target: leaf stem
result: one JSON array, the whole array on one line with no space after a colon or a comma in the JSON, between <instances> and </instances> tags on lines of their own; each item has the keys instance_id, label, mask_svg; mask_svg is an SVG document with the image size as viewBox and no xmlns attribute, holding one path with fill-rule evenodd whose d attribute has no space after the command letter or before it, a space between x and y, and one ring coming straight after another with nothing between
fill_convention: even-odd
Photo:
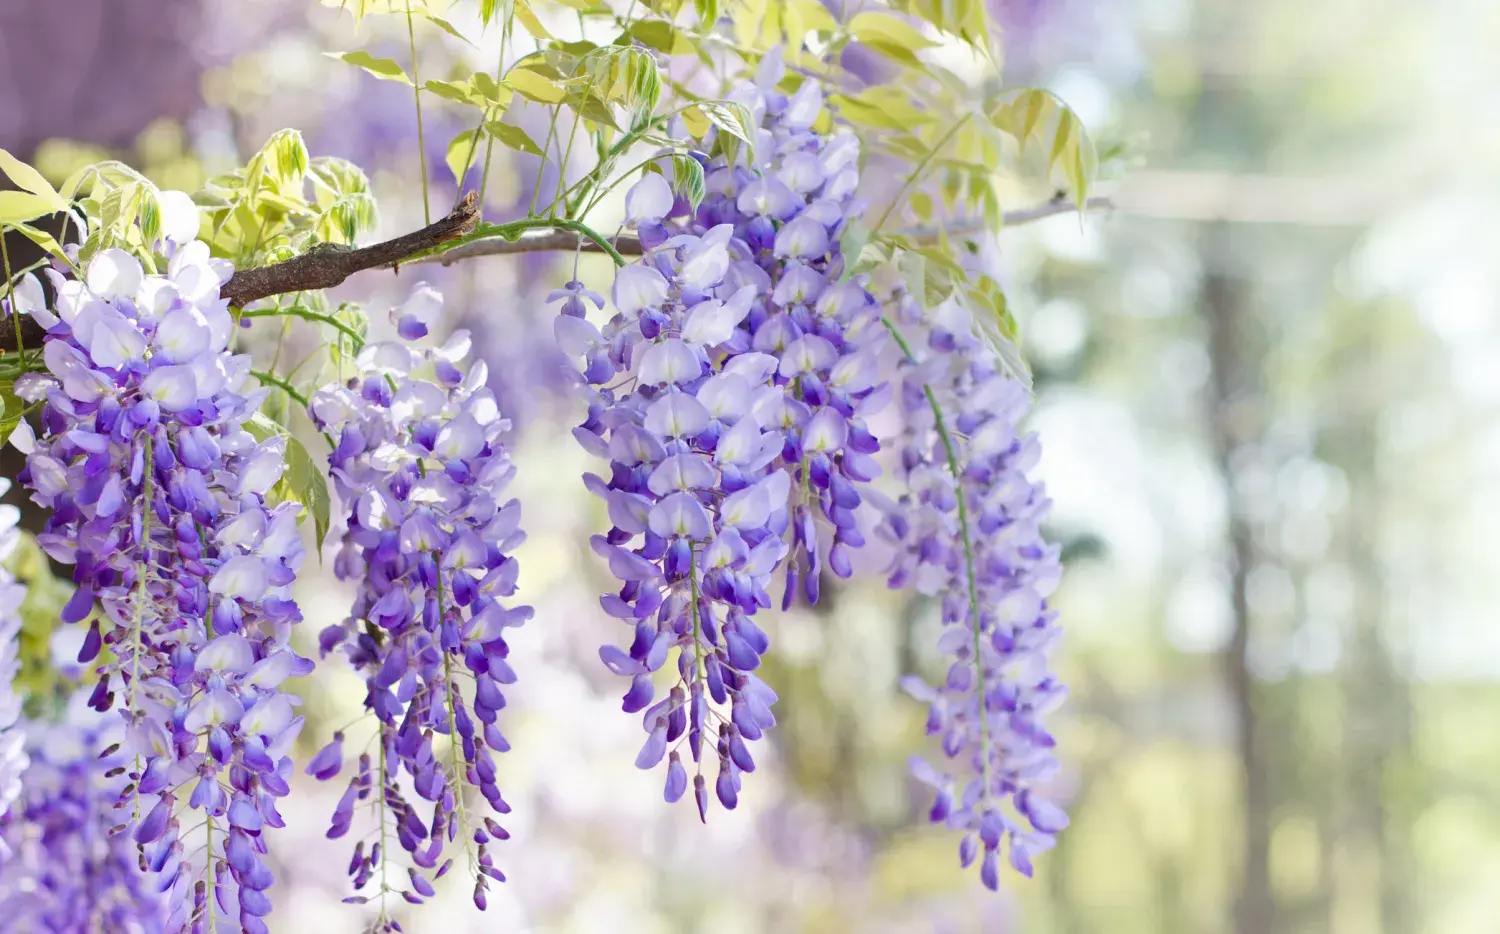
<instances>
[{"instance_id":1,"label":"leaf stem","mask_svg":"<svg viewBox=\"0 0 1500 934\"><path fill-rule=\"evenodd\" d=\"M410 52L412 59L412 74L417 121L418 144L424 212L424 223L431 225L431 215L423 114L422 107L421 82L419 75L413 18L411 8L411 0L406 0L406 18Z\"/></svg>"},{"instance_id":2,"label":"leaf stem","mask_svg":"<svg viewBox=\"0 0 1500 934\"><path fill-rule=\"evenodd\" d=\"M936 141L928 152L908 176L903 185L888 205L871 231L872 237L879 232L906 195L925 173L935 158L947 144L972 117L973 113L967 113L955 121L943 135Z\"/></svg>"},{"instance_id":3,"label":"leaf stem","mask_svg":"<svg viewBox=\"0 0 1500 934\"><path fill-rule=\"evenodd\" d=\"M309 321L325 324L336 329L353 341L356 354L363 346L364 338L352 328L330 315L317 312L299 305L283 308L270 308L246 310L240 313L240 318L297 317Z\"/></svg>"},{"instance_id":4,"label":"leaf stem","mask_svg":"<svg viewBox=\"0 0 1500 934\"><path fill-rule=\"evenodd\" d=\"M265 385L272 386L281 390L305 409L309 406L308 398L286 381L272 374L258 370L251 370L250 374Z\"/></svg>"}]
</instances>

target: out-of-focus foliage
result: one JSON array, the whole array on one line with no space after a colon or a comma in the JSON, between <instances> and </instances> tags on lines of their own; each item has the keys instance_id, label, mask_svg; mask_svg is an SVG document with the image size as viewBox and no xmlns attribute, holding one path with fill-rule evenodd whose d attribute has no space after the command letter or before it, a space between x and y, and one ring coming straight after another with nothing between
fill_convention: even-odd
<instances>
[{"instance_id":1,"label":"out-of-focus foliage","mask_svg":"<svg viewBox=\"0 0 1500 934\"><path fill-rule=\"evenodd\" d=\"M58 616L75 589L72 584L53 575L47 556L30 533L22 532L15 550L5 558L5 567L27 590L20 611L22 626L18 637L19 647L17 654L21 664L14 681L17 694L24 697L26 715L30 717L50 715L52 705L62 700L77 681L58 670L51 647L53 634L60 624Z\"/></svg>"}]
</instances>

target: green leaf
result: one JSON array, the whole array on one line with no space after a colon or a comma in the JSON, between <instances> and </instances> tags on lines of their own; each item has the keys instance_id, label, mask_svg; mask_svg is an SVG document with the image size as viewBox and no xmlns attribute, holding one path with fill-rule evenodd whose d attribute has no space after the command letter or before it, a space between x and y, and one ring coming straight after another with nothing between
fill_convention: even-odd
<instances>
[{"instance_id":1,"label":"green leaf","mask_svg":"<svg viewBox=\"0 0 1500 934\"><path fill-rule=\"evenodd\" d=\"M31 240L51 255L62 260L70 266L74 265L61 246L51 234L26 224L15 224L14 229Z\"/></svg>"},{"instance_id":2,"label":"green leaf","mask_svg":"<svg viewBox=\"0 0 1500 934\"><path fill-rule=\"evenodd\" d=\"M500 85L487 73L480 72L474 74L469 81L472 94L477 95L480 100L494 107L502 109L507 108L512 102L514 95L511 89Z\"/></svg>"},{"instance_id":3,"label":"green leaf","mask_svg":"<svg viewBox=\"0 0 1500 934\"><path fill-rule=\"evenodd\" d=\"M473 48L474 44L460 33L454 26L445 19L427 10L422 10L419 15L448 34Z\"/></svg>"},{"instance_id":4,"label":"green leaf","mask_svg":"<svg viewBox=\"0 0 1500 934\"><path fill-rule=\"evenodd\" d=\"M752 117L747 107L741 103L729 101L699 101L696 107L708 121L742 145L747 153L747 160L753 164L755 143L757 135ZM735 161L736 153L731 151L726 147L725 155L731 163Z\"/></svg>"},{"instance_id":5,"label":"green leaf","mask_svg":"<svg viewBox=\"0 0 1500 934\"><path fill-rule=\"evenodd\" d=\"M516 0L514 16L534 39L545 41L552 38L550 33L541 22L526 0Z\"/></svg>"},{"instance_id":6,"label":"green leaf","mask_svg":"<svg viewBox=\"0 0 1500 934\"><path fill-rule=\"evenodd\" d=\"M706 195L706 187L704 171L699 161L686 153L677 153L672 156L673 174L673 188L686 196L695 211Z\"/></svg>"},{"instance_id":7,"label":"green leaf","mask_svg":"<svg viewBox=\"0 0 1500 934\"><path fill-rule=\"evenodd\" d=\"M43 196L27 192L15 191L0 191L0 223L12 224L25 222L54 213L55 211L48 199Z\"/></svg>"},{"instance_id":8,"label":"green leaf","mask_svg":"<svg viewBox=\"0 0 1500 934\"><path fill-rule=\"evenodd\" d=\"M647 47L671 55L677 44L678 32L670 23L659 20L640 20L633 24L625 31L628 36L637 40Z\"/></svg>"},{"instance_id":9,"label":"green leaf","mask_svg":"<svg viewBox=\"0 0 1500 934\"><path fill-rule=\"evenodd\" d=\"M568 95L566 90L553 81L536 72L523 68L513 68L504 78L504 84L529 99L543 104L556 104L566 99Z\"/></svg>"},{"instance_id":10,"label":"green leaf","mask_svg":"<svg viewBox=\"0 0 1500 934\"><path fill-rule=\"evenodd\" d=\"M286 472L273 490L285 500L299 502L304 508L303 518L311 517L314 521L315 539L315 550L321 553L321 546L329 528L331 503L326 480L320 468L308 453L304 445L283 426L261 413L255 413L244 425L247 431L262 443L275 435L285 441Z\"/></svg>"},{"instance_id":11,"label":"green leaf","mask_svg":"<svg viewBox=\"0 0 1500 934\"><path fill-rule=\"evenodd\" d=\"M400 64L389 58L376 57L363 50L341 53L324 53L332 57L337 58L362 69L376 78L404 83L409 86L413 83Z\"/></svg>"},{"instance_id":12,"label":"green leaf","mask_svg":"<svg viewBox=\"0 0 1500 934\"><path fill-rule=\"evenodd\" d=\"M47 213L66 210L67 203L36 169L18 159L0 147L0 168L19 188L40 198L50 207Z\"/></svg>"},{"instance_id":13,"label":"green leaf","mask_svg":"<svg viewBox=\"0 0 1500 934\"><path fill-rule=\"evenodd\" d=\"M424 82L423 89L441 98L463 104L476 105L474 97L469 84L435 79Z\"/></svg>"},{"instance_id":14,"label":"green leaf","mask_svg":"<svg viewBox=\"0 0 1500 934\"><path fill-rule=\"evenodd\" d=\"M870 241L871 231L861 220L855 219L845 225L839 239L840 252L844 261L844 267L839 282L845 281L854 274L865 245Z\"/></svg>"},{"instance_id":15,"label":"green leaf","mask_svg":"<svg viewBox=\"0 0 1500 934\"><path fill-rule=\"evenodd\" d=\"M476 151L478 141L475 131L471 129L460 133L449 143L444 161L457 182L461 184Z\"/></svg>"},{"instance_id":16,"label":"green leaf","mask_svg":"<svg viewBox=\"0 0 1500 934\"><path fill-rule=\"evenodd\" d=\"M720 15L719 0L694 0L694 8L699 18L701 26L705 29L711 28L718 20Z\"/></svg>"},{"instance_id":17,"label":"green leaf","mask_svg":"<svg viewBox=\"0 0 1500 934\"><path fill-rule=\"evenodd\" d=\"M543 154L541 149L529 136L524 130L519 127L495 121L489 121L484 124L484 128L494 139L511 149L539 156Z\"/></svg>"},{"instance_id":18,"label":"green leaf","mask_svg":"<svg viewBox=\"0 0 1500 934\"><path fill-rule=\"evenodd\" d=\"M480 0L479 5L479 12L481 24L487 27L495 18L499 8L498 0Z\"/></svg>"},{"instance_id":19,"label":"green leaf","mask_svg":"<svg viewBox=\"0 0 1500 934\"><path fill-rule=\"evenodd\" d=\"M889 12L860 12L849 21L850 32L863 43L883 43L899 47L912 52L938 44L925 37L915 25Z\"/></svg>"}]
</instances>

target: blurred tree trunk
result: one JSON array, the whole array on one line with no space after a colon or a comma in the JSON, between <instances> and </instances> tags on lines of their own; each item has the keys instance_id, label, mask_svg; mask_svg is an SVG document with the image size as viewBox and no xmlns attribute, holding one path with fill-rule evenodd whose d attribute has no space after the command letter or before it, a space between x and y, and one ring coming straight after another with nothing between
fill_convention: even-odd
<instances>
[{"instance_id":1,"label":"blurred tree trunk","mask_svg":"<svg viewBox=\"0 0 1500 934\"><path fill-rule=\"evenodd\" d=\"M1233 623L1232 637L1221 661L1234 715L1243 800L1241 875L1234 911L1234 930L1239 934L1272 934L1276 929L1276 907L1269 883L1269 855L1272 820L1272 800L1266 730L1261 718L1261 695L1249 665L1252 617L1247 594L1248 576L1255 563L1254 534L1234 482L1237 457L1254 428L1259 365L1247 327L1249 297L1245 282L1237 277L1231 267L1232 234L1226 224L1217 224L1203 231L1200 248L1204 269L1199 306L1206 325L1210 367L1208 419L1215 459L1226 499L1228 562Z\"/></svg>"},{"instance_id":2,"label":"blurred tree trunk","mask_svg":"<svg viewBox=\"0 0 1500 934\"><path fill-rule=\"evenodd\" d=\"M1383 377L1392 363L1382 353L1382 333L1390 308L1361 307L1348 317L1345 329L1350 335L1331 362L1336 368L1335 408L1323 433L1327 460L1344 470L1349 490L1342 532L1344 547L1354 578L1352 616L1342 680L1344 719L1342 768L1346 793L1339 822L1354 844L1374 854L1379 884L1363 895L1377 902L1370 906L1370 916L1379 916L1382 934L1406 934L1415 930L1411 893L1414 866L1410 850L1411 792L1406 781L1411 745L1411 700L1408 680L1396 669L1387 606L1385 571L1379 550L1385 518L1382 506L1390 495L1382 481L1379 423L1390 402Z\"/></svg>"}]
</instances>

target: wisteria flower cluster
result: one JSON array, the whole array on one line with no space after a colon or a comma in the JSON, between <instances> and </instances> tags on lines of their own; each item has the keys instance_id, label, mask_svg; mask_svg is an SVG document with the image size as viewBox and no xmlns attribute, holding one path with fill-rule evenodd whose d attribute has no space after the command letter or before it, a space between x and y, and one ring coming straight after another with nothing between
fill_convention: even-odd
<instances>
[{"instance_id":1,"label":"wisteria flower cluster","mask_svg":"<svg viewBox=\"0 0 1500 934\"><path fill-rule=\"evenodd\" d=\"M590 246L616 263L608 301L578 275L550 296L556 351L545 359L582 417L572 436L603 465L581 478L607 518L589 544L611 577L598 601L618 632L597 653L623 690L622 711L641 718L640 770L662 769L665 801L735 809L775 722L768 612L817 603L826 585L854 574L857 550L876 534L894 551L888 584L938 598L948 672L937 687L907 677L952 768L913 767L937 792L930 819L962 831L959 857L995 889L1002 856L1023 874L1068 821L1045 784L1058 766L1045 718L1066 694L1051 670L1059 552L1041 536L1049 500L1031 477L1038 441L1018 431L1030 393L1003 372L956 298L930 309L900 286L890 290L871 258L937 257L943 294L966 295L963 264L938 256L944 238L865 228L859 115L932 104L893 86L856 92L811 63L812 47L762 49L761 22L734 43L757 71L712 93L713 68L682 77L647 34L659 25L692 42L654 8L611 44L544 38L518 60L504 37L499 74L410 83L447 106L479 108L442 159L465 191L448 214L379 244L354 245L375 221L368 178L343 160L311 157L296 130L281 131L241 168L216 176L198 196L164 191L117 161L85 167L58 188L2 149L4 233L19 231L51 258L13 271L3 257L0 364L0 424L27 459L16 479L47 516L34 540L75 585L57 619L74 626L77 665L57 664L58 697L76 695L64 720L12 689L18 665L32 683L39 599L56 582L25 571L32 598L22 633L23 589L0 568L0 927L28 930L266 934L273 901L272 841L294 781L337 782L327 837L351 839L349 904L372 904L372 931L400 932L401 914L461 876L482 911L502 873L494 844L509 838L498 755L511 748L500 717L513 695L512 639L534 611L520 602L521 504L510 494L512 426L465 331L447 332L440 292L419 283L377 328L354 302L334 306L328 291L355 273L495 253ZM991 175L964 152L1052 132L1052 155L1083 198L1093 156L1075 116L1046 92L985 99L986 122L881 139L912 162L891 210L940 168L950 180ZM305 725L292 684L336 659L358 676L364 709L347 727L303 742L320 750L299 766L292 755ZM541 155L553 202L501 224L480 217L495 153ZM331 564L353 601L309 630L292 595L311 531L319 551ZM862 17L867 29L930 29L972 44L983 29L896 8ZM480 3L477 16L500 36L545 35L526 5ZM540 148L507 110L514 99L557 108ZM613 238L590 227L593 211L622 184L625 220ZM339 57L387 79L407 75L392 59L348 52ZM329 446L325 472L291 430L308 422ZM0 506L0 560L15 542L15 509ZM456 34L446 19L404 11L413 57L417 21ZM945 206L999 207L945 183ZM878 439L872 423L899 407L901 435ZM60 213L69 217L58 240L32 223ZM275 346L255 340L257 320L281 328ZM699 26L716 30L745 12L728 8ZM506 313L488 294L469 320ZM571 153L596 159L580 176Z\"/></svg>"},{"instance_id":2,"label":"wisteria flower cluster","mask_svg":"<svg viewBox=\"0 0 1500 934\"><path fill-rule=\"evenodd\" d=\"M193 927L215 912L235 919L246 932L264 932L272 877L265 861L267 829L283 826L274 801L288 792L289 750L303 723L281 682L311 669L288 645L291 628L301 617L289 591L303 554L294 503L267 506L267 496L284 469L280 439L258 439L244 426L260 406L264 390L247 388L249 359L227 351L232 322L218 290L231 271L208 257L204 243L190 242L174 253L166 275L145 275L138 260L118 248L100 252L79 281L54 273L55 309L34 308L31 315L47 327L43 352L48 374L17 386L21 396L43 399L42 430L20 477L51 515L38 541L54 559L74 566L75 595L62 619L90 625L78 661L97 664L90 706L123 715L129 782L121 791L123 820L114 832L129 834L168 893L169 929Z\"/></svg>"},{"instance_id":3,"label":"wisteria flower cluster","mask_svg":"<svg viewBox=\"0 0 1500 934\"><path fill-rule=\"evenodd\" d=\"M366 678L366 707L378 721L376 764L364 753L333 816L332 837L348 832L357 803L369 802L379 828L393 821L396 840L412 861L401 896L414 903L435 893L430 881L445 874L453 862L443 852L460 834L472 835L476 906L485 907L488 882L506 878L494 864L487 845L509 835L492 817L472 824L465 814L466 789L473 788L498 815L511 811L496 783L495 755L510 748L496 721L505 704L503 686L515 682L504 632L531 617L530 607L505 604L515 592L519 565L510 553L522 542L519 501L503 496L515 471L502 440L509 427L486 384L486 366L479 360L465 373L459 365L470 349L469 334L458 331L441 347L409 345L425 336L441 310L441 295L422 285L391 316L402 340L367 345L355 362L363 376L316 393L309 408L317 425L336 439L329 470L347 513L347 527L334 568L339 578L357 584L351 616L319 634L322 653L341 650ZM379 875L381 896L389 889L384 866L392 854L359 842L349 871L357 889ZM331 780L344 764L341 734L308 765L309 773ZM403 770L410 778L413 800L398 780Z\"/></svg>"},{"instance_id":4,"label":"wisteria flower cluster","mask_svg":"<svg viewBox=\"0 0 1500 934\"><path fill-rule=\"evenodd\" d=\"M27 743L30 762L10 814L0 818L0 902L5 911L6 930L64 932L107 931L125 934L161 934L168 930L166 904L156 875L141 868L135 846L128 836L109 832L119 818L118 802L131 756L120 748L121 723L112 717L101 716L78 703L63 723L31 724Z\"/></svg>"},{"instance_id":5,"label":"wisteria flower cluster","mask_svg":"<svg viewBox=\"0 0 1500 934\"><path fill-rule=\"evenodd\" d=\"M12 506L0 504L0 818L4 817L10 805L19 792L22 775L27 767L28 759L24 749L24 735L16 727L23 700L15 693L14 682L19 667L18 638L22 623L21 612L26 589L5 570L4 562L14 549L20 536L15 526L19 512ZM10 488L9 480L0 477L0 496ZM0 848L0 860L4 859L5 853Z\"/></svg>"},{"instance_id":6,"label":"wisteria flower cluster","mask_svg":"<svg viewBox=\"0 0 1500 934\"><path fill-rule=\"evenodd\" d=\"M721 157L706 168L711 194L695 211L659 174L645 174L626 195L627 216L639 231L646 255L617 273L612 296L616 313L602 331L586 320L587 303L605 304L576 281L551 297L563 300L555 334L588 389L589 416L574 434L586 449L610 462L610 476L584 478L607 505L612 528L593 543L623 587L601 599L607 612L635 627L628 651L608 644L599 653L609 670L632 679L622 705L627 713L641 712L647 739L636 762L643 769L668 759L665 798L673 802L685 793L689 776L679 749L685 739L693 765L693 794L701 818L709 807L702 746L719 758L715 794L725 808L735 808L743 774L755 768L748 746L774 724L775 692L754 674L770 642L752 617L771 604L772 574L785 566L784 609L800 589L815 602L822 568L816 515L833 523L829 565L841 577L852 572L847 550L864 543L855 519L862 484L876 477L878 443L863 421L884 399L877 373L880 309L858 281L843 281L838 236L853 208L858 143L846 133L826 138L810 129L822 107L821 90L810 81L791 99L774 91L781 64L772 57L743 102L762 125L760 156L752 167ZM665 699L655 702L655 679L675 648L678 677Z\"/></svg>"},{"instance_id":7,"label":"wisteria flower cluster","mask_svg":"<svg viewBox=\"0 0 1500 934\"><path fill-rule=\"evenodd\" d=\"M1051 505L1042 487L1027 477L1041 453L1036 436L1019 434L1016 424L1031 406L1028 389L999 370L994 353L974 331L970 313L952 299L923 315L910 295L895 300L893 316L908 340L899 396L905 421L899 449L906 490L897 502L880 498L885 515L880 532L898 547L888 583L940 598L943 632L938 646L952 661L944 680L935 687L912 675L902 681L909 694L931 705L926 732L939 737L942 751L965 775L961 781L919 759L913 762L914 775L937 790L930 820L965 830L959 853L965 867L980 857L983 883L993 890L998 884L997 857L1004 841L1013 868L1030 876L1032 855L1050 848L1068 818L1036 788L1056 772L1055 742L1042 720L1067 694L1048 667L1048 657L1061 633L1047 599L1060 581L1059 547L1045 543L1038 527Z\"/></svg>"}]
</instances>

